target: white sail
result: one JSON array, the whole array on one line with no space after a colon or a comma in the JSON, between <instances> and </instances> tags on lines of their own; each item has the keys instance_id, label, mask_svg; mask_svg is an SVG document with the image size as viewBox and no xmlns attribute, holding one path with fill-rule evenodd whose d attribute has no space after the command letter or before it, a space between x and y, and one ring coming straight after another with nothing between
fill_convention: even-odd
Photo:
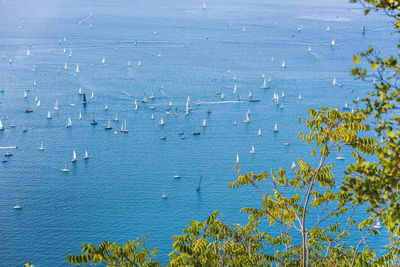
<instances>
[{"instance_id":1,"label":"white sail","mask_svg":"<svg viewBox=\"0 0 400 267\"><path fill-rule=\"evenodd\" d=\"M302 95L303 94L299 93L298 99L300 100L304 99L302 97Z\"/></svg>"},{"instance_id":2,"label":"white sail","mask_svg":"<svg viewBox=\"0 0 400 267\"><path fill-rule=\"evenodd\" d=\"M173 106L172 101L169 101L169 105L170 107Z\"/></svg>"},{"instance_id":3,"label":"white sail","mask_svg":"<svg viewBox=\"0 0 400 267\"><path fill-rule=\"evenodd\" d=\"M332 83L333 86L336 86L336 77L334 77Z\"/></svg>"},{"instance_id":4,"label":"white sail","mask_svg":"<svg viewBox=\"0 0 400 267\"><path fill-rule=\"evenodd\" d=\"M82 88L79 88L78 93L80 95L84 94L82 92Z\"/></svg>"},{"instance_id":5,"label":"white sail","mask_svg":"<svg viewBox=\"0 0 400 267\"><path fill-rule=\"evenodd\" d=\"M244 121L242 122L246 123L249 123L250 121L249 113L246 113L246 117Z\"/></svg>"},{"instance_id":6,"label":"white sail","mask_svg":"<svg viewBox=\"0 0 400 267\"><path fill-rule=\"evenodd\" d=\"M70 117L67 118L67 122L65 126L67 128L68 128L72 126L72 122L70 118Z\"/></svg>"},{"instance_id":7,"label":"white sail","mask_svg":"<svg viewBox=\"0 0 400 267\"><path fill-rule=\"evenodd\" d=\"M255 152L256 154L254 146L252 146L250 153L254 154Z\"/></svg>"},{"instance_id":8,"label":"white sail","mask_svg":"<svg viewBox=\"0 0 400 267\"><path fill-rule=\"evenodd\" d=\"M59 110L58 104L58 100L56 100L56 102L53 108L55 110Z\"/></svg>"},{"instance_id":9,"label":"white sail","mask_svg":"<svg viewBox=\"0 0 400 267\"><path fill-rule=\"evenodd\" d=\"M206 127L206 119L204 119L202 125L204 127Z\"/></svg>"},{"instance_id":10,"label":"white sail","mask_svg":"<svg viewBox=\"0 0 400 267\"><path fill-rule=\"evenodd\" d=\"M49 110L47 114L47 119L51 119L51 114Z\"/></svg>"},{"instance_id":11,"label":"white sail","mask_svg":"<svg viewBox=\"0 0 400 267\"><path fill-rule=\"evenodd\" d=\"M127 66L130 67L131 65L131 61L128 61L128 62Z\"/></svg>"},{"instance_id":12,"label":"white sail","mask_svg":"<svg viewBox=\"0 0 400 267\"><path fill-rule=\"evenodd\" d=\"M102 60L102 64L105 64L105 57L103 57Z\"/></svg>"},{"instance_id":13,"label":"white sail","mask_svg":"<svg viewBox=\"0 0 400 267\"><path fill-rule=\"evenodd\" d=\"M334 35L333 38L331 42L331 45L333 48L336 44Z\"/></svg>"},{"instance_id":14,"label":"white sail","mask_svg":"<svg viewBox=\"0 0 400 267\"><path fill-rule=\"evenodd\" d=\"M105 108L103 109L108 110L108 105L105 105Z\"/></svg>"},{"instance_id":15,"label":"white sail","mask_svg":"<svg viewBox=\"0 0 400 267\"><path fill-rule=\"evenodd\" d=\"M202 7L204 9L208 8L207 7L205 2L203 2Z\"/></svg>"},{"instance_id":16,"label":"white sail","mask_svg":"<svg viewBox=\"0 0 400 267\"><path fill-rule=\"evenodd\" d=\"M66 54L66 48L64 48L63 51L64 54Z\"/></svg>"},{"instance_id":17,"label":"white sail","mask_svg":"<svg viewBox=\"0 0 400 267\"><path fill-rule=\"evenodd\" d=\"M114 120L116 122L118 122L118 114L116 113Z\"/></svg>"},{"instance_id":18,"label":"white sail","mask_svg":"<svg viewBox=\"0 0 400 267\"><path fill-rule=\"evenodd\" d=\"M29 57L31 54L29 48L26 53L27 56Z\"/></svg>"},{"instance_id":19,"label":"white sail","mask_svg":"<svg viewBox=\"0 0 400 267\"><path fill-rule=\"evenodd\" d=\"M154 120L154 114L151 115L151 120Z\"/></svg>"},{"instance_id":20,"label":"white sail","mask_svg":"<svg viewBox=\"0 0 400 267\"><path fill-rule=\"evenodd\" d=\"M75 162L76 160L76 153L74 149L73 152L72 162Z\"/></svg>"},{"instance_id":21,"label":"white sail","mask_svg":"<svg viewBox=\"0 0 400 267\"><path fill-rule=\"evenodd\" d=\"M311 46L308 47L308 52L311 52Z\"/></svg>"},{"instance_id":22,"label":"white sail","mask_svg":"<svg viewBox=\"0 0 400 267\"><path fill-rule=\"evenodd\" d=\"M35 86L36 88L37 84L36 80L35 79L33 82L33 86Z\"/></svg>"},{"instance_id":23,"label":"white sail","mask_svg":"<svg viewBox=\"0 0 400 267\"><path fill-rule=\"evenodd\" d=\"M82 113L80 111L78 119L81 120L82 120Z\"/></svg>"},{"instance_id":24,"label":"white sail","mask_svg":"<svg viewBox=\"0 0 400 267\"><path fill-rule=\"evenodd\" d=\"M78 73L80 72L79 67L79 65L77 63L75 72Z\"/></svg>"},{"instance_id":25,"label":"white sail","mask_svg":"<svg viewBox=\"0 0 400 267\"><path fill-rule=\"evenodd\" d=\"M86 149L85 152L84 159L89 159L88 152Z\"/></svg>"},{"instance_id":26,"label":"white sail","mask_svg":"<svg viewBox=\"0 0 400 267\"><path fill-rule=\"evenodd\" d=\"M89 98L93 99L94 97L94 92L92 90L91 97Z\"/></svg>"},{"instance_id":27,"label":"white sail","mask_svg":"<svg viewBox=\"0 0 400 267\"><path fill-rule=\"evenodd\" d=\"M224 99L224 93L222 91L221 95L221 99Z\"/></svg>"},{"instance_id":28,"label":"white sail","mask_svg":"<svg viewBox=\"0 0 400 267\"><path fill-rule=\"evenodd\" d=\"M262 135L261 128L258 130L258 136L261 136Z\"/></svg>"},{"instance_id":29,"label":"white sail","mask_svg":"<svg viewBox=\"0 0 400 267\"><path fill-rule=\"evenodd\" d=\"M279 124L275 123L274 128L274 132L278 132L279 130L278 129L278 125Z\"/></svg>"},{"instance_id":30,"label":"white sail","mask_svg":"<svg viewBox=\"0 0 400 267\"><path fill-rule=\"evenodd\" d=\"M160 125L164 125L164 123L163 118L161 118L159 123Z\"/></svg>"},{"instance_id":31,"label":"white sail","mask_svg":"<svg viewBox=\"0 0 400 267\"><path fill-rule=\"evenodd\" d=\"M65 62L64 65L64 70L67 70L68 68L67 62Z\"/></svg>"},{"instance_id":32,"label":"white sail","mask_svg":"<svg viewBox=\"0 0 400 267\"><path fill-rule=\"evenodd\" d=\"M137 65L139 68L142 64L141 61L138 61Z\"/></svg>"},{"instance_id":33,"label":"white sail","mask_svg":"<svg viewBox=\"0 0 400 267\"><path fill-rule=\"evenodd\" d=\"M237 85L235 84L234 86L233 93L236 94L237 92Z\"/></svg>"},{"instance_id":34,"label":"white sail","mask_svg":"<svg viewBox=\"0 0 400 267\"><path fill-rule=\"evenodd\" d=\"M239 162L239 156L237 152L236 161L235 163L238 164Z\"/></svg>"},{"instance_id":35,"label":"white sail","mask_svg":"<svg viewBox=\"0 0 400 267\"><path fill-rule=\"evenodd\" d=\"M69 52L69 57L73 56L72 55L72 49L70 47Z\"/></svg>"},{"instance_id":36,"label":"white sail","mask_svg":"<svg viewBox=\"0 0 400 267\"><path fill-rule=\"evenodd\" d=\"M41 103L40 100L39 100L36 105L38 107L40 107Z\"/></svg>"},{"instance_id":37,"label":"white sail","mask_svg":"<svg viewBox=\"0 0 400 267\"><path fill-rule=\"evenodd\" d=\"M286 64L284 59L281 65L281 68L286 68Z\"/></svg>"},{"instance_id":38,"label":"white sail","mask_svg":"<svg viewBox=\"0 0 400 267\"><path fill-rule=\"evenodd\" d=\"M272 55L271 60L271 62L274 62L274 57Z\"/></svg>"},{"instance_id":39,"label":"white sail","mask_svg":"<svg viewBox=\"0 0 400 267\"><path fill-rule=\"evenodd\" d=\"M293 170L296 166L295 162L292 162L291 169Z\"/></svg>"},{"instance_id":40,"label":"white sail","mask_svg":"<svg viewBox=\"0 0 400 267\"><path fill-rule=\"evenodd\" d=\"M27 92L25 90L24 93L23 97L26 98L28 97Z\"/></svg>"},{"instance_id":41,"label":"white sail","mask_svg":"<svg viewBox=\"0 0 400 267\"><path fill-rule=\"evenodd\" d=\"M4 130L4 127L2 122L0 118L0 130Z\"/></svg>"},{"instance_id":42,"label":"white sail","mask_svg":"<svg viewBox=\"0 0 400 267\"><path fill-rule=\"evenodd\" d=\"M38 149L40 150L44 150L43 142L41 142L41 144L39 148Z\"/></svg>"}]
</instances>

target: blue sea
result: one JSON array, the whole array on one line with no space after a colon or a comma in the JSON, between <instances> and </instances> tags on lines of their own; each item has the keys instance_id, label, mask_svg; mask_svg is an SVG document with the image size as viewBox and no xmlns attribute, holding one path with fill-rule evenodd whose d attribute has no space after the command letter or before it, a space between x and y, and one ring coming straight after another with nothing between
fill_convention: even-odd
<instances>
[{"instance_id":1,"label":"blue sea","mask_svg":"<svg viewBox=\"0 0 400 267\"><path fill-rule=\"evenodd\" d=\"M262 201L256 190L250 187L234 190L228 188L228 183L236 179L235 162L238 153L241 170L259 172L281 167L290 170L293 161L300 157L311 161L310 148L298 142L297 133L305 127L298 123L299 116L306 117L307 109L328 105L342 110L346 102L354 109L353 100L371 90L372 77L363 82L355 80L351 75L353 54L372 46L381 51L396 51L391 21L381 14L364 15L361 6L345 1L327 1L209 0L204 10L202 1L122 0L118 1L36 0L0 0L0 89L0 114L5 130L0 132L0 147L18 146L17 149L0 149L1 153L10 151L14 155L0 166L0 266L23 266L25 259L38 266L66 266L65 257L68 253L78 253L81 242L98 244L103 240L122 242L144 236L149 248L160 247L159 261L166 265L172 242L171 237L180 233L193 220L205 220L213 210L218 209L225 220L231 223L246 223L247 217L239 209L246 206L258 207ZM340 182L352 156L344 152L345 161L335 161L335 172ZM381 251L386 239L379 237L366 242ZM119 130L124 119L129 133L124 135ZM87 95L87 105L83 106L79 88ZM264 193L272 188L269 181L260 186ZM268 80L269 89L260 88L264 76ZM249 92L260 102L247 102ZM279 106L273 102L274 93L279 94ZM251 123L242 123L250 110ZM188 97L191 110L187 116L185 110ZM72 127L65 128L68 116L72 122ZM171 100L172 107L169 115L165 110ZM71 162L73 150L77 155L76 163ZM201 191L195 191L202 175ZM109 119L113 130L105 131ZM90 124L93 118L99 123L95 127ZM22 210L13 210L15 204L21 205ZM280 132L272 132L276 122ZM140 102L145 95L149 99L147 103ZM59 111L52 109L57 100ZM158 125L161 117L166 125ZM38 150L42 141L45 150ZM90 158L84 161L85 150ZM67 165L68 173L60 172ZM118 113L119 122L112 121ZM50 110L52 119L45 118ZM253 145L256 153L249 153ZM156 99L151 100L152 89ZM280 67L284 60L287 68ZM364 218L362 211L357 218ZM191 135L198 130L200 135Z\"/></svg>"}]
</instances>

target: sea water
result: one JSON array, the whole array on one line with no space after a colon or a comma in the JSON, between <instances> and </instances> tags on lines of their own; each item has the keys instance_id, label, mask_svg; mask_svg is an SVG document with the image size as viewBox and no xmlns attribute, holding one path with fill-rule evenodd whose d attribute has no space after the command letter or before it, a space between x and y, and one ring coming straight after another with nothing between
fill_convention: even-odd
<instances>
[{"instance_id":1,"label":"sea water","mask_svg":"<svg viewBox=\"0 0 400 267\"><path fill-rule=\"evenodd\" d=\"M38 266L64 266L67 253L78 253L81 242L98 244L103 240L122 242L144 236L149 248L160 247L159 262L167 264L173 236L181 233L191 220L204 220L216 208L229 223L246 223L246 215L239 212L242 206L260 207L261 199L256 190L250 187L234 190L228 189L228 182L235 180L236 172L233 168L238 153L241 170L259 172L281 167L289 170L293 161L300 157L310 160L310 149L297 141L297 132L305 127L297 122L301 115L305 119L307 109L328 105L342 110L344 104L364 95L371 89L372 78L364 82L356 81L350 74L353 53L364 50L370 45L384 51L393 51L392 25L386 17L376 14L365 17L361 6L343 1L264 1L212 0L204 10L201 1L153 0L123 1L63 1L2 0L0 4L0 57L0 87L6 91L0 94L0 111L5 130L0 132L0 147L17 146L8 162L0 164L0 265L21 266L26 259ZM336 161L335 171L340 182L351 155L344 153L345 161ZM286 94L281 100L283 110L272 101L273 93ZM148 99L153 89L156 99L145 104L140 102L146 93ZM78 93L79 87L87 95L88 103L84 106ZM249 103L246 98L250 91L261 102ZM262 89L263 75L271 80L269 89ZM124 119L127 123L128 135L118 132ZM267 181L260 186L263 193L271 190L271 183ZM380 250L386 243L377 238L374 247ZM185 116L185 104L189 96L191 112ZM251 123L242 123L249 109ZM169 116L165 110L170 100L173 105ZM109 119L114 130L103 130ZM73 149L77 154L77 163L71 163ZM64 128L68 117L72 119L72 127ZM200 192L196 190L201 175L203 179ZM278 123L279 133L273 133L274 123ZM112 120L117 112L120 120L117 124ZM85 149L89 154L90 160L83 160ZM23 210L13 210L14 204L20 204ZM139 104L138 110L134 111L134 98ZM52 110L57 99L60 110ZM66 163L69 173L60 172ZM89 125L93 118L98 122L97 126ZM35 95L42 103L36 108ZM24 91L29 89L28 98L23 98ZM251 145L255 147L256 153L250 154ZM45 119L49 110L53 119ZM37 150L43 140L44 150ZM238 94L232 94L236 83ZM201 131L199 136L191 135L195 131ZM205 118L208 127L201 127ZM329 45L334 37L336 46ZM263 136L256 135L261 127ZM157 124L163 118L165 126ZM336 76L337 86L331 85ZM287 68L280 68L284 60ZM244 101L236 101L239 94ZM185 140L178 133L183 130ZM77 120L81 111L83 120ZM164 192L169 198L160 198ZM74 72L78 64L80 73ZM360 212L358 219L366 215Z\"/></svg>"}]
</instances>

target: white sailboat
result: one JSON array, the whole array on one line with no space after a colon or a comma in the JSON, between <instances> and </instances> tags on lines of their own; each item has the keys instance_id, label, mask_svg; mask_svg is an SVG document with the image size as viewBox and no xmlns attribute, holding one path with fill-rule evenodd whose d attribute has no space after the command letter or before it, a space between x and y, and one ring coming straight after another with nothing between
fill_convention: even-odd
<instances>
[{"instance_id":1,"label":"white sailboat","mask_svg":"<svg viewBox=\"0 0 400 267\"><path fill-rule=\"evenodd\" d=\"M72 55L72 49L70 47L69 51L69 55L67 56L71 57Z\"/></svg>"},{"instance_id":2,"label":"white sailboat","mask_svg":"<svg viewBox=\"0 0 400 267\"><path fill-rule=\"evenodd\" d=\"M274 57L272 55L271 59L271 63L275 62L274 61Z\"/></svg>"},{"instance_id":3,"label":"white sailboat","mask_svg":"<svg viewBox=\"0 0 400 267\"><path fill-rule=\"evenodd\" d=\"M91 99L95 98L94 97L94 92L92 91L90 98Z\"/></svg>"},{"instance_id":4,"label":"white sailboat","mask_svg":"<svg viewBox=\"0 0 400 267\"><path fill-rule=\"evenodd\" d=\"M37 83L35 79L33 82L33 86L36 87L37 85Z\"/></svg>"},{"instance_id":5,"label":"white sailboat","mask_svg":"<svg viewBox=\"0 0 400 267\"><path fill-rule=\"evenodd\" d=\"M151 120L154 120L154 114L151 115Z\"/></svg>"},{"instance_id":6,"label":"white sailboat","mask_svg":"<svg viewBox=\"0 0 400 267\"><path fill-rule=\"evenodd\" d=\"M81 86L78 91L78 95L82 95L83 94Z\"/></svg>"},{"instance_id":7,"label":"white sailboat","mask_svg":"<svg viewBox=\"0 0 400 267\"><path fill-rule=\"evenodd\" d=\"M106 112L108 109L108 105L105 105L105 108L104 108Z\"/></svg>"},{"instance_id":8,"label":"white sailboat","mask_svg":"<svg viewBox=\"0 0 400 267\"><path fill-rule=\"evenodd\" d=\"M159 122L159 123L162 127L164 124L163 118L161 118Z\"/></svg>"},{"instance_id":9,"label":"white sailboat","mask_svg":"<svg viewBox=\"0 0 400 267\"><path fill-rule=\"evenodd\" d=\"M139 68L142 64L141 61L138 61L137 65Z\"/></svg>"},{"instance_id":10,"label":"white sailboat","mask_svg":"<svg viewBox=\"0 0 400 267\"><path fill-rule=\"evenodd\" d=\"M267 82L265 78L264 79L263 85L260 86L260 88L266 89L270 87L267 85Z\"/></svg>"},{"instance_id":11,"label":"white sailboat","mask_svg":"<svg viewBox=\"0 0 400 267\"><path fill-rule=\"evenodd\" d=\"M233 93L236 94L237 92L237 85L235 84L234 86Z\"/></svg>"},{"instance_id":12,"label":"white sailboat","mask_svg":"<svg viewBox=\"0 0 400 267\"><path fill-rule=\"evenodd\" d=\"M56 100L56 102L53 108L55 110L59 110L58 104L58 100Z\"/></svg>"},{"instance_id":13,"label":"white sailboat","mask_svg":"<svg viewBox=\"0 0 400 267\"><path fill-rule=\"evenodd\" d=\"M72 122L69 116L67 119L67 124L66 122L65 128L68 128L72 126Z\"/></svg>"},{"instance_id":14,"label":"white sailboat","mask_svg":"<svg viewBox=\"0 0 400 267\"><path fill-rule=\"evenodd\" d=\"M333 35L333 38L331 42L331 46L334 47L336 46L335 38Z\"/></svg>"},{"instance_id":15,"label":"white sailboat","mask_svg":"<svg viewBox=\"0 0 400 267\"><path fill-rule=\"evenodd\" d=\"M274 128L274 132L279 132L278 125L279 124L275 123Z\"/></svg>"},{"instance_id":16,"label":"white sailboat","mask_svg":"<svg viewBox=\"0 0 400 267\"><path fill-rule=\"evenodd\" d=\"M373 227L376 229L380 229L381 228L381 224L379 220L380 219L377 219Z\"/></svg>"},{"instance_id":17,"label":"white sailboat","mask_svg":"<svg viewBox=\"0 0 400 267\"><path fill-rule=\"evenodd\" d=\"M334 77L332 83L333 86L336 86L337 81L336 83L336 77Z\"/></svg>"},{"instance_id":18,"label":"white sailboat","mask_svg":"<svg viewBox=\"0 0 400 267\"><path fill-rule=\"evenodd\" d=\"M239 162L239 156L237 152L235 164L238 164Z\"/></svg>"},{"instance_id":19,"label":"white sailboat","mask_svg":"<svg viewBox=\"0 0 400 267\"><path fill-rule=\"evenodd\" d=\"M47 114L47 119L52 119L51 114L51 112L49 110Z\"/></svg>"},{"instance_id":20,"label":"white sailboat","mask_svg":"<svg viewBox=\"0 0 400 267\"><path fill-rule=\"evenodd\" d=\"M348 102L349 101L346 101L344 106L343 109L345 110L349 110L350 108Z\"/></svg>"},{"instance_id":21,"label":"white sailboat","mask_svg":"<svg viewBox=\"0 0 400 267\"><path fill-rule=\"evenodd\" d=\"M245 119L243 122L245 123L249 123L250 121L249 113L247 111Z\"/></svg>"},{"instance_id":22,"label":"white sailboat","mask_svg":"<svg viewBox=\"0 0 400 267\"><path fill-rule=\"evenodd\" d=\"M76 157L77 159L76 154L75 150L73 150L73 151L72 162L76 162Z\"/></svg>"},{"instance_id":23,"label":"white sailboat","mask_svg":"<svg viewBox=\"0 0 400 267\"><path fill-rule=\"evenodd\" d=\"M41 103L39 99L36 105L38 107L40 107Z\"/></svg>"},{"instance_id":24,"label":"white sailboat","mask_svg":"<svg viewBox=\"0 0 400 267\"><path fill-rule=\"evenodd\" d=\"M293 170L296 166L295 162L292 162L291 169Z\"/></svg>"},{"instance_id":25,"label":"white sailboat","mask_svg":"<svg viewBox=\"0 0 400 267\"><path fill-rule=\"evenodd\" d=\"M31 54L29 48L26 53L27 56L29 57Z\"/></svg>"},{"instance_id":26,"label":"white sailboat","mask_svg":"<svg viewBox=\"0 0 400 267\"><path fill-rule=\"evenodd\" d=\"M310 54L311 50L311 46L308 47L308 51Z\"/></svg>"},{"instance_id":27,"label":"white sailboat","mask_svg":"<svg viewBox=\"0 0 400 267\"><path fill-rule=\"evenodd\" d=\"M39 146L38 150L44 150L43 142L41 142L40 147Z\"/></svg>"},{"instance_id":28,"label":"white sailboat","mask_svg":"<svg viewBox=\"0 0 400 267\"><path fill-rule=\"evenodd\" d=\"M64 64L64 70L68 70L68 66L66 61Z\"/></svg>"},{"instance_id":29,"label":"white sailboat","mask_svg":"<svg viewBox=\"0 0 400 267\"><path fill-rule=\"evenodd\" d=\"M233 123L234 127L235 126L237 125L237 121L235 120Z\"/></svg>"},{"instance_id":30,"label":"white sailboat","mask_svg":"<svg viewBox=\"0 0 400 267\"><path fill-rule=\"evenodd\" d=\"M67 168L67 164L65 161L65 165L64 168L61 169L61 172L69 172L69 169Z\"/></svg>"},{"instance_id":31,"label":"white sailboat","mask_svg":"<svg viewBox=\"0 0 400 267\"><path fill-rule=\"evenodd\" d=\"M78 65L77 63L75 72L78 73L80 72L79 67L79 63Z\"/></svg>"},{"instance_id":32,"label":"white sailboat","mask_svg":"<svg viewBox=\"0 0 400 267\"><path fill-rule=\"evenodd\" d=\"M207 126L206 123L206 119L204 119L202 125L202 127L206 127Z\"/></svg>"},{"instance_id":33,"label":"white sailboat","mask_svg":"<svg viewBox=\"0 0 400 267\"><path fill-rule=\"evenodd\" d=\"M23 97L26 98L28 97L27 92L25 90L24 93Z\"/></svg>"},{"instance_id":34,"label":"white sailboat","mask_svg":"<svg viewBox=\"0 0 400 267\"><path fill-rule=\"evenodd\" d=\"M66 54L66 48L64 48L63 51L64 54Z\"/></svg>"},{"instance_id":35,"label":"white sailboat","mask_svg":"<svg viewBox=\"0 0 400 267\"><path fill-rule=\"evenodd\" d=\"M102 64L105 64L105 57L103 57L102 60Z\"/></svg>"},{"instance_id":36,"label":"white sailboat","mask_svg":"<svg viewBox=\"0 0 400 267\"><path fill-rule=\"evenodd\" d=\"M205 2L203 2L202 7L204 11L207 7Z\"/></svg>"},{"instance_id":37,"label":"white sailboat","mask_svg":"<svg viewBox=\"0 0 400 267\"><path fill-rule=\"evenodd\" d=\"M262 136L261 127L258 131L258 136Z\"/></svg>"},{"instance_id":38,"label":"white sailboat","mask_svg":"<svg viewBox=\"0 0 400 267\"><path fill-rule=\"evenodd\" d=\"M128 131L126 127L126 120L123 121L125 122L122 122L121 128L120 132L127 133L128 133Z\"/></svg>"},{"instance_id":39,"label":"white sailboat","mask_svg":"<svg viewBox=\"0 0 400 267\"><path fill-rule=\"evenodd\" d=\"M222 91L221 95L221 99L224 99L224 93Z\"/></svg>"},{"instance_id":40,"label":"white sailboat","mask_svg":"<svg viewBox=\"0 0 400 267\"><path fill-rule=\"evenodd\" d=\"M286 63L284 59L281 65L281 68L286 68Z\"/></svg>"},{"instance_id":41,"label":"white sailboat","mask_svg":"<svg viewBox=\"0 0 400 267\"><path fill-rule=\"evenodd\" d=\"M151 99L155 99L154 91L152 89L152 92L149 98Z\"/></svg>"},{"instance_id":42,"label":"white sailboat","mask_svg":"<svg viewBox=\"0 0 400 267\"><path fill-rule=\"evenodd\" d=\"M85 160L89 159L88 152L89 151L85 150L84 158Z\"/></svg>"},{"instance_id":43,"label":"white sailboat","mask_svg":"<svg viewBox=\"0 0 400 267\"><path fill-rule=\"evenodd\" d=\"M302 97L302 95L303 94L299 93L298 99L300 100L304 99Z\"/></svg>"},{"instance_id":44,"label":"white sailboat","mask_svg":"<svg viewBox=\"0 0 400 267\"><path fill-rule=\"evenodd\" d=\"M131 61L128 61L127 66L130 67L131 67Z\"/></svg>"},{"instance_id":45,"label":"white sailboat","mask_svg":"<svg viewBox=\"0 0 400 267\"><path fill-rule=\"evenodd\" d=\"M167 194L166 193L162 193L161 197L164 199L168 198Z\"/></svg>"},{"instance_id":46,"label":"white sailboat","mask_svg":"<svg viewBox=\"0 0 400 267\"><path fill-rule=\"evenodd\" d=\"M37 96L35 96L34 101L37 102L39 100Z\"/></svg>"},{"instance_id":47,"label":"white sailboat","mask_svg":"<svg viewBox=\"0 0 400 267\"><path fill-rule=\"evenodd\" d=\"M119 121L118 117L118 113L117 112L114 118L114 121L117 122Z\"/></svg>"},{"instance_id":48,"label":"white sailboat","mask_svg":"<svg viewBox=\"0 0 400 267\"><path fill-rule=\"evenodd\" d=\"M36 66L34 64L32 67L32 71L35 72L36 70Z\"/></svg>"},{"instance_id":49,"label":"white sailboat","mask_svg":"<svg viewBox=\"0 0 400 267\"><path fill-rule=\"evenodd\" d=\"M252 146L250 153L253 154L257 153L256 152L254 146Z\"/></svg>"},{"instance_id":50,"label":"white sailboat","mask_svg":"<svg viewBox=\"0 0 400 267\"><path fill-rule=\"evenodd\" d=\"M0 118L0 130L4 130L4 127L2 122Z\"/></svg>"},{"instance_id":51,"label":"white sailboat","mask_svg":"<svg viewBox=\"0 0 400 267\"><path fill-rule=\"evenodd\" d=\"M80 111L78 118L78 120L82 120L82 113Z\"/></svg>"},{"instance_id":52,"label":"white sailboat","mask_svg":"<svg viewBox=\"0 0 400 267\"><path fill-rule=\"evenodd\" d=\"M330 31L330 27L328 26L326 29L327 33L328 32Z\"/></svg>"}]
</instances>

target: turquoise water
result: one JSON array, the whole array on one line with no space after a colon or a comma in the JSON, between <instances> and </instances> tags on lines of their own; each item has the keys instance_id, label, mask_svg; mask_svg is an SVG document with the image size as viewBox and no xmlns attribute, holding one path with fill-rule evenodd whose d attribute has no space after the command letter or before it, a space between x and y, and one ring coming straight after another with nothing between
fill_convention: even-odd
<instances>
[{"instance_id":1,"label":"turquoise water","mask_svg":"<svg viewBox=\"0 0 400 267\"><path fill-rule=\"evenodd\" d=\"M121 242L145 235L149 247L160 247L160 261L165 264L172 245L171 237L181 231L192 220L203 220L215 209L219 209L227 221L245 223L247 217L239 212L241 207L260 204L259 195L251 188L230 191L227 184L235 178L234 164L237 152L240 157L240 167L245 171L261 171L281 167L289 169L293 161L310 150L295 139L299 130L298 117L305 116L307 108L328 105L342 109L345 103L365 94L371 83L356 81L350 75L352 54L371 46L388 50L395 39L390 33L391 24L384 16L372 15L365 18L359 6L342 1L324 1L323 5L315 1L297 2L215 0L207 2L207 8L203 10L201 1L84 1L17 1L1 0L0 5L0 57L0 87L6 91L0 94L0 111L5 130L0 132L0 147L18 146L18 149L4 149L0 152L12 151L14 155L5 163L0 163L0 265L21 266L26 259L38 266L63 266L66 253L77 253L82 242L98 242L109 240ZM260 102L237 101L233 90L235 83L239 94L245 101L250 90ZM119 133L120 124L112 121L117 112L120 120L126 120L129 134ZM273 93L285 93L282 110L272 101ZM339 178L351 158L345 153L346 160L335 163ZM271 89L261 89L264 75L271 78ZM77 94L79 87L89 97L85 108L81 103L82 97ZM156 99L145 104L140 102L144 95L150 96L153 89ZM185 102L190 97L191 115L185 115ZM242 122L248 110L252 113L249 125ZM174 105L169 116L165 109L170 100ZM196 189L200 175L203 179L200 194ZM113 131L103 130L110 118ZM73 149L77 154L77 163L71 163ZM72 121L72 127L64 128L68 116ZM343 87L331 85L334 77ZM99 122L97 126L89 125L93 117ZM279 133L272 133L275 122L279 127ZM89 152L90 160L83 159L85 149ZM385 244L377 238L375 244L379 248ZM12 209L17 202L23 209L18 211ZM59 103L59 111L52 110L57 99ZM61 173L66 161L69 173ZM134 98L139 103L138 111L134 110ZM166 123L163 127L157 124L162 117ZM41 107L36 106L35 95L41 101ZM334 36L337 47L329 46ZM47 111L51 111L52 119L46 120ZM202 132L198 137L191 134L194 130ZM249 154L252 144L257 153ZM284 59L288 68L280 68ZM77 75L74 71L78 63L80 71ZM264 135L256 136L260 127ZM263 191L271 187L266 181ZM366 35L360 34L365 24ZM33 113L25 113L26 108L31 108ZM185 140L177 132L184 131ZM201 127L205 118L208 127ZM38 150L41 141L45 150ZM28 88L28 98L22 97ZM168 195L167 199L160 198L163 193ZM224 93L224 101L217 92ZM297 100L300 92L304 100ZM81 111L83 120L77 120ZM67 61L68 71L63 69ZM89 100L92 91L95 97Z\"/></svg>"}]
</instances>

